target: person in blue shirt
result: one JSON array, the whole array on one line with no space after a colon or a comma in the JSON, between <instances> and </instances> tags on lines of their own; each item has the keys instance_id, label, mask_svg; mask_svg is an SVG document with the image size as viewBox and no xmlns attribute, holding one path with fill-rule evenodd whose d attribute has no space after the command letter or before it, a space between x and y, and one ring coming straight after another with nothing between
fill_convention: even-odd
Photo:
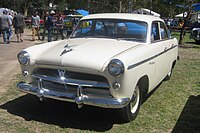
<instances>
[{"instance_id":1,"label":"person in blue shirt","mask_svg":"<svg viewBox=\"0 0 200 133\"><path fill-rule=\"evenodd\" d=\"M54 22L52 17L55 13L52 9L49 15L48 14L46 25L45 25L48 32L48 42L51 42L52 41L52 37L53 29Z\"/></svg>"}]
</instances>

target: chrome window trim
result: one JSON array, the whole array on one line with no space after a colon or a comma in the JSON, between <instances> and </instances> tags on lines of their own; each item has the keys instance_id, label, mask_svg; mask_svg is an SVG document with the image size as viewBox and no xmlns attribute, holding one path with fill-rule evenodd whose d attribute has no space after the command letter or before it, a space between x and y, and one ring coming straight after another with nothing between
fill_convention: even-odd
<instances>
[{"instance_id":1,"label":"chrome window trim","mask_svg":"<svg viewBox=\"0 0 200 133\"><path fill-rule=\"evenodd\" d=\"M143 60L139 62L128 66L127 70L129 70L142 64L155 58L169 51L170 50L171 50L179 45L174 45L174 46L168 49L153 56L149 58Z\"/></svg>"}]
</instances>

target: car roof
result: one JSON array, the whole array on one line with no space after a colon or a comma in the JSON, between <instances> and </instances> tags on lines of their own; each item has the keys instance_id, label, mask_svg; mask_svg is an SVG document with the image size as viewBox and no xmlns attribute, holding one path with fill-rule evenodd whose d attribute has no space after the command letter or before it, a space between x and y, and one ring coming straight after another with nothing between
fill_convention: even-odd
<instances>
[{"instance_id":1,"label":"car roof","mask_svg":"<svg viewBox=\"0 0 200 133\"><path fill-rule=\"evenodd\" d=\"M100 14L91 14L82 18L81 20L88 19L121 19L132 20L143 21L149 23L147 22L158 21L164 21L161 18L150 15L137 14L125 13L104 13Z\"/></svg>"}]
</instances>

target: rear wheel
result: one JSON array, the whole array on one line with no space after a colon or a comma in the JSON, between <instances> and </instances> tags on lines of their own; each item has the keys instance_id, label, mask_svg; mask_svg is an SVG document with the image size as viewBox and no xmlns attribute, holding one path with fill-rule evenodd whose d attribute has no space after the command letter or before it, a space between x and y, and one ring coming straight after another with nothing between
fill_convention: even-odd
<instances>
[{"instance_id":1,"label":"rear wheel","mask_svg":"<svg viewBox=\"0 0 200 133\"><path fill-rule=\"evenodd\" d=\"M164 81L166 81L170 79L172 74L172 67L171 69L168 73L164 79Z\"/></svg>"},{"instance_id":2,"label":"rear wheel","mask_svg":"<svg viewBox=\"0 0 200 133\"><path fill-rule=\"evenodd\" d=\"M121 109L120 110L120 114L122 118L122 120L126 121L124 122L129 122L133 120L137 117L137 113L138 114L142 99L142 94L140 90L139 86L136 86L131 100L129 104L128 105Z\"/></svg>"}]
</instances>

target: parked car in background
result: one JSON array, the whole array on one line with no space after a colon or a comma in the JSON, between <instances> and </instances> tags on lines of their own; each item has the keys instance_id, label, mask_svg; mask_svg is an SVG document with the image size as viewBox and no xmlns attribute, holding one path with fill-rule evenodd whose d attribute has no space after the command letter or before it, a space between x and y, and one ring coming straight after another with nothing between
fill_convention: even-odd
<instances>
[{"instance_id":1,"label":"parked car in background","mask_svg":"<svg viewBox=\"0 0 200 133\"><path fill-rule=\"evenodd\" d=\"M83 16L81 15L75 15L69 14L71 15L61 15L62 19L63 19L64 23L63 33L65 38L69 37L69 36L72 32L74 27L76 26L79 21ZM58 14L57 14L52 17L54 22L55 22L58 16ZM56 30L56 28L54 25L54 30Z\"/></svg>"},{"instance_id":2,"label":"parked car in background","mask_svg":"<svg viewBox=\"0 0 200 133\"><path fill-rule=\"evenodd\" d=\"M79 21L83 16L81 15L67 15L63 17L64 23L64 29L69 33L67 34L71 34L73 30L73 29L77 24Z\"/></svg>"},{"instance_id":3,"label":"parked car in background","mask_svg":"<svg viewBox=\"0 0 200 133\"><path fill-rule=\"evenodd\" d=\"M200 28L194 28L191 30L190 39L194 39L197 44L200 44Z\"/></svg>"},{"instance_id":4,"label":"parked car in background","mask_svg":"<svg viewBox=\"0 0 200 133\"><path fill-rule=\"evenodd\" d=\"M36 45L22 50L18 55L18 60L21 65L22 73L26 81L18 83L19 90L38 96L40 100L48 98L76 103L80 109L84 105L88 105L105 108L110 108L117 109L125 122L131 121L137 116L141 104L143 100L147 95L149 93L164 80L168 80L176 63L178 54L178 44L177 39L171 39L169 33L163 20L157 17L147 15L115 13L109 13L105 14L95 14L86 16L81 19L69 38L69 39Z\"/></svg>"},{"instance_id":5,"label":"parked car in background","mask_svg":"<svg viewBox=\"0 0 200 133\"><path fill-rule=\"evenodd\" d=\"M31 16L29 16L25 17L25 21L24 19L26 26L32 27L31 26ZM44 25L44 20L42 19L40 19L40 27L43 27Z\"/></svg>"},{"instance_id":6,"label":"parked car in background","mask_svg":"<svg viewBox=\"0 0 200 133\"><path fill-rule=\"evenodd\" d=\"M194 39L197 44L200 44L200 22L199 24L197 20L196 22L193 23L191 27L192 28L190 36L190 39Z\"/></svg>"}]
</instances>

